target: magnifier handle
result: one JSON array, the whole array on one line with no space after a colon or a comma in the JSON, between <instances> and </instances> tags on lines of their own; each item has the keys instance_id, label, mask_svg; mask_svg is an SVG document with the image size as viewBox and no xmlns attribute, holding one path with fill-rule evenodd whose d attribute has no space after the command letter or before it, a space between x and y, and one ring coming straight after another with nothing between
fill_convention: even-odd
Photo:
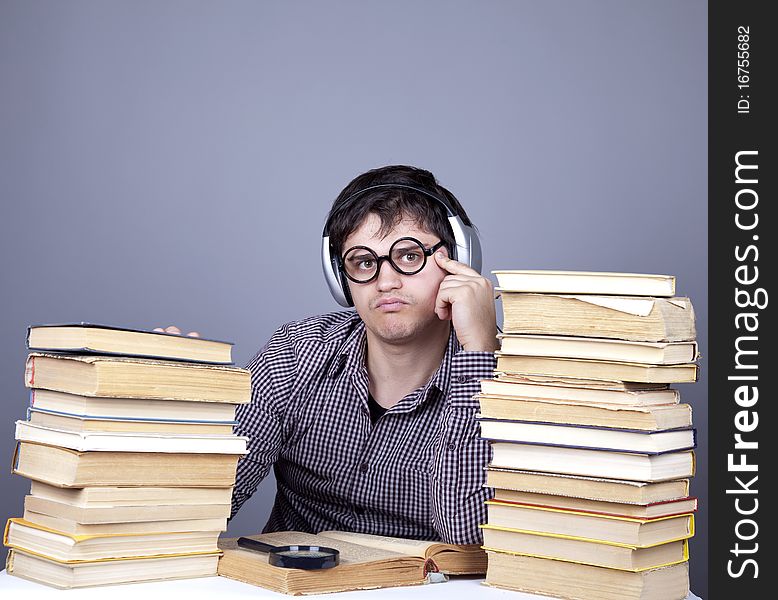
<instances>
[{"instance_id":1,"label":"magnifier handle","mask_svg":"<svg viewBox=\"0 0 778 600\"><path fill-rule=\"evenodd\" d=\"M271 552L276 550L277 548L269 544L265 543L246 537L239 537L237 541L238 546L249 549L254 550L261 552Z\"/></svg>"}]
</instances>

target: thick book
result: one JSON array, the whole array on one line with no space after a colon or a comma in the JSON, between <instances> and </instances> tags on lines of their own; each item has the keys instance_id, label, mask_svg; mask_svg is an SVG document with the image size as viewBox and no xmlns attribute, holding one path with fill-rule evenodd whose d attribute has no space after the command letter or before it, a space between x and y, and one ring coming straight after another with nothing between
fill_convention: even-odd
<instances>
[{"instance_id":1,"label":"thick book","mask_svg":"<svg viewBox=\"0 0 778 600\"><path fill-rule=\"evenodd\" d=\"M55 561L17 549L9 549L6 561L6 570L8 574L61 589L80 588L105 585L202 577L216 575L219 553L145 558L132 558L70 563Z\"/></svg>"},{"instance_id":2,"label":"thick book","mask_svg":"<svg viewBox=\"0 0 778 600\"><path fill-rule=\"evenodd\" d=\"M208 402L223 402L235 404L248 403L250 399L250 374L248 370L237 367L135 358L91 355L76 355L31 353L26 360L25 383L29 388L41 388L87 396L138 398L165 400L182 400Z\"/></svg>"},{"instance_id":3,"label":"thick book","mask_svg":"<svg viewBox=\"0 0 778 600\"><path fill-rule=\"evenodd\" d=\"M557 377L585 378L598 380L655 383L689 383L696 382L698 377L698 367L696 363L690 363L670 365L651 365L610 361L562 358L539 356L525 356L509 355L498 352L496 369L501 372L517 374L542 375Z\"/></svg>"},{"instance_id":4,"label":"thick book","mask_svg":"<svg viewBox=\"0 0 778 600\"><path fill-rule=\"evenodd\" d=\"M7 521L3 541L4 545L53 560L66 563L107 559L186 554L212 554L218 551L217 542L220 531L135 534L117 534L79 535L67 534L31 523L20 518L12 518Z\"/></svg>"},{"instance_id":5,"label":"thick book","mask_svg":"<svg viewBox=\"0 0 778 600\"><path fill-rule=\"evenodd\" d=\"M696 445L696 430L692 428L652 431L582 425L574 425L486 418L478 414L482 438L497 441L510 441L523 443L620 452L654 454L693 449Z\"/></svg>"},{"instance_id":6,"label":"thick book","mask_svg":"<svg viewBox=\"0 0 778 600\"><path fill-rule=\"evenodd\" d=\"M319 570L288 569L269 565L267 554L238 547L236 539L221 539L219 545L223 553L218 566L219 575L286 594L311 594L423 584L430 572L471 573L486 573L486 555L478 545L462 546L375 536L326 531L316 535L298 532L277 532L249 537L274 545L318 545L337 549L340 554L340 564L332 568ZM446 571L446 563L452 570Z\"/></svg>"},{"instance_id":7,"label":"thick book","mask_svg":"<svg viewBox=\"0 0 778 600\"><path fill-rule=\"evenodd\" d=\"M695 472L695 456L693 450L670 452L659 454L625 453L608 450L599 450L507 442L489 442L494 454L489 466L544 472L649 482L677 479L682 479L693 476Z\"/></svg>"},{"instance_id":8,"label":"thick book","mask_svg":"<svg viewBox=\"0 0 778 600\"><path fill-rule=\"evenodd\" d=\"M628 503L639 505L645 505L688 497L690 489L689 479L685 478L664 481L652 482L613 479L606 476L598 477L531 471L490 466L486 471L486 486L504 490L547 494L609 502Z\"/></svg>"},{"instance_id":9,"label":"thick book","mask_svg":"<svg viewBox=\"0 0 778 600\"><path fill-rule=\"evenodd\" d=\"M681 398L678 390L669 388L667 384L636 384L625 382L596 381L590 380L585 382L568 378L550 378L538 376L522 376L497 373L494 379L480 380L481 393L541 400L556 400L568 402L601 404L636 405L646 406L678 403Z\"/></svg>"},{"instance_id":10,"label":"thick book","mask_svg":"<svg viewBox=\"0 0 778 600\"><path fill-rule=\"evenodd\" d=\"M626 295L647 296L673 296L675 292L675 277L667 275L612 272L570 271L548 270L495 270L491 272L496 276L499 288L506 291L521 292L577 294Z\"/></svg>"},{"instance_id":11,"label":"thick book","mask_svg":"<svg viewBox=\"0 0 778 600\"><path fill-rule=\"evenodd\" d=\"M495 419L508 419L520 421L534 421L563 424L583 425L652 431L691 427L692 423L691 405L685 403L662 405L634 406L614 404L584 404L562 400L524 398L508 396L488 395L481 393L476 395L482 416Z\"/></svg>"},{"instance_id":12,"label":"thick book","mask_svg":"<svg viewBox=\"0 0 778 600\"><path fill-rule=\"evenodd\" d=\"M34 425L76 432L129 433L135 433L189 435L203 434L210 435L230 435L237 421L230 421L174 420L165 420L149 418L117 418L93 417L70 413L59 412L31 407L28 411L28 421Z\"/></svg>"},{"instance_id":13,"label":"thick book","mask_svg":"<svg viewBox=\"0 0 778 600\"><path fill-rule=\"evenodd\" d=\"M578 336L598 338L609 338L648 342L671 342L694 341L696 337L695 316L691 301L685 297L661 298L644 298L613 296L579 296L544 294L503 293L501 297L503 308L503 334L537 334L563 336Z\"/></svg>"},{"instance_id":14,"label":"thick book","mask_svg":"<svg viewBox=\"0 0 778 600\"><path fill-rule=\"evenodd\" d=\"M487 523L492 526L510 530L573 538L606 543L621 544L637 547L647 547L688 538L694 536L694 513L647 518L642 518L600 513L487 500Z\"/></svg>"},{"instance_id":15,"label":"thick book","mask_svg":"<svg viewBox=\"0 0 778 600\"><path fill-rule=\"evenodd\" d=\"M129 432L76 431L47 427L26 421L16 421L16 440L23 442L29 442L63 447L82 452L97 451L120 452L174 453L246 454L248 437L230 434L226 435L186 434L148 434Z\"/></svg>"},{"instance_id":16,"label":"thick book","mask_svg":"<svg viewBox=\"0 0 778 600\"><path fill-rule=\"evenodd\" d=\"M551 559L635 572L677 564L688 560L688 540L680 540L643 548L621 544L613 544L561 536L544 535L530 532L518 532L486 524L481 526L483 535L485 550L520 555Z\"/></svg>"},{"instance_id":17,"label":"thick book","mask_svg":"<svg viewBox=\"0 0 778 600\"><path fill-rule=\"evenodd\" d=\"M74 415L85 419L142 420L180 420L222 422L234 422L236 404L221 402L208 402L131 398L97 397L74 394L44 389L30 389L30 408L55 414Z\"/></svg>"},{"instance_id":18,"label":"thick book","mask_svg":"<svg viewBox=\"0 0 778 600\"><path fill-rule=\"evenodd\" d=\"M77 488L64 488L33 480L30 487L30 495L34 497L88 509L135 507L151 506L149 507L175 505L184 510L190 505L215 505L230 506L233 487L159 487L137 486L130 487L100 486Z\"/></svg>"},{"instance_id":19,"label":"thick book","mask_svg":"<svg viewBox=\"0 0 778 600\"><path fill-rule=\"evenodd\" d=\"M26 478L47 483L54 486L80 488L92 486L114 486L209 487L224 488L234 485L238 454L208 454L198 453L178 454L168 453L96 451L82 452L60 447L34 443L22 442L17 447L13 472Z\"/></svg>"},{"instance_id":20,"label":"thick book","mask_svg":"<svg viewBox=\"0 0 778 600\"><path fill-rule=\"evenodd\" d=\"M46 324L29 326L27 332L27 348L35 350L65 352L84 354L88 353L145 357L165 359L223 364L232 364L231 352L233 344L225 341L144 330L103 325L81 322L83 323Z\"/></svg>"},{"instance_id":21,"label":"thick book","mask_svg":"<svg viewBox=\"0 0 778 600\"><path fill-rule=\"evenodd\" d=\"M688 561L670 566L633 572L543 558L489 551L489 568L484 584L491 586L569 600L684 600L689 594Z\"/></svg>"},{"instance_id":22,"label":"thick book","mask_svg":"<svg viewBox=\"0 0 778 600\"><path fill-rule=\"evenodd\" d=\"M81 523L76 520L29 510L26 503L22 519L31 524L53 530L63 534L75 536L128 535L181 533L225 531L227 527L227 517L204 518L194 519L157 520L102 523Z\"/></svg>"},{"instance_id":23,"label":"thick book","mask_svg":"<svg viewBox=\"0 0 778 600\"><path fill-rule=\"evenodd\" d=\"M661 365L691 363L697 359L698 355L697 343L693 341L673 342L641 342L603 338L545 335L498 334L501 345L500 351L504 354L597 360Z\"/></svg>"},{"instance_id":24,"label":"thick book","mask_svg":"<svg viewBox=\"0 0 778 600\"><path fill-rule=\"evenodd\" d=\"M144 521L196 520L227 519L230 515L230 503L220 504L149 504L121 504L81 505L30 495L25 496L24 506L25 510L86 525L97 524L130 523Z\"/></svg>"},{"instance_id":25,"label":"thick book","mask_svg":"<svg viewBox=\"0 0 778 600\"><path fill-rule=\"evenodd\" d=\"M579 511L607 514L613 514L628 517L645 518L653 518L690 513L697 511L697 497L686 497L669 500L639 504L596 500L559 495L520 491L505 489L495 489L493 499L500 502Z\"/></svg>"}]
</instances>

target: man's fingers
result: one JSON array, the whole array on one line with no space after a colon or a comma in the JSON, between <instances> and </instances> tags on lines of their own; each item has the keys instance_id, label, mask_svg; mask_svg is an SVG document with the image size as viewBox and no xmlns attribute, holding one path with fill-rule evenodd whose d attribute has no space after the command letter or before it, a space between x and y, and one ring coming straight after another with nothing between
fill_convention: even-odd
<instances>
[{"instance_id":1,"label":"man's fingers","mask_svg":"<svg viewBox=\"0 0 778 600\"><path fill-rule=\"evenodd\" d=\"M436 315L442 320L451 320L451 302L448 291L445 288L441 287L436 298L435 309Z\"/></svg>"},{"instance_id":2,"label":"man's fingers","mask_svg":"<svg viewBox=\"0 0 778 600\"><path fill-rule=\"evenodd\" d=\"M434 255L436 261L439 266L450 273L455 274L477 276L481 276L478 272L465 264L449 258L444 255L440 252L436 252Z\"/></svg>"},{"instance_id":3,"label":"man's fingers","mask_svg":"<svg viewBox=\"0 0 778 600\"><path fill-rule=\"evenodd\" d=\"M165 328L157 327L151 331L157 332L173 334L177 335L181 335L181 330L176 326L172 325ZM201 337L198 331L190 331L186 336L193 337Z\"/></svg>"}]
</instances>

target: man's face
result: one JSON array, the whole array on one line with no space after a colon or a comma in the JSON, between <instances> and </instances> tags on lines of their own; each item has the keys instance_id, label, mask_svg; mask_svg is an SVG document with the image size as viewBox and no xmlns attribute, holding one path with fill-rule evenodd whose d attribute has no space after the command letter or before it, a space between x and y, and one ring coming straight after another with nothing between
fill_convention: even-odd
<instances>
[{"instance_id":1,"label":"man's face","mask_svg":"<svg viewBox=\"0 0 778 600\"><path fill-rule=\"evenodd\" d=\"M356 309L369 331L381 340L392 343L404 343L428 332L430 327L444 325L434 312L436 298L442 281L448 273L438 266L433 256L429 256L423 270L413 275L400 274L386 261L381 262L378 277L369 283L347 282ZM381 224L380 218L372 212L345 241L343 247L344 252L355 246L365 246L371 249L379 256L387 255L392 244L401 237L411 237L419 240L427 250L440 241L437 236L419 228L418 224L412 219L404 218L385 237L379 233ZM447 250L443 247L439 250L447 255Z\"/></svg>"}]
</instances>

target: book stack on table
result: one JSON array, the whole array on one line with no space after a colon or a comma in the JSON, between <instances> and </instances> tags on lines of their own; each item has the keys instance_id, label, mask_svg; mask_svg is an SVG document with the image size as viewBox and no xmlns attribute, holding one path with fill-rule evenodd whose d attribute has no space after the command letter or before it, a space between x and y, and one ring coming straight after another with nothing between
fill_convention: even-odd
<instances>
[{"instance_id":1,"label":"book stack on table","mask_svg":"<svg viewBox=\"0 0 778 600\"><path fill-rule=\"evenodd\" d=\"M495 490L487 505L487 522L481 526L488 558L487 585L579 600L682 600L689 592L688 539L693 536L696 498L689 496L689 478L694 475L696 438L690 406L680 402L680 393L670 385L697 381L698 369L693 306L688 298L675 296L675 278L667 276L614 273L547 271L495 271L503 307L503 330L494 379L482 381L479 395L481 436L490 441L493 452L485 484Z\"/></svg>"},{"instance_id":2,"label":"book stack on table","mask_svg":"<svg viewBox=\"0 0 778 600\"><path fill-rule=\"evenodd\" d=\"M27 420L17 422L14 472L31 480L30 494L25 497L23 518L8 519L3 540L10 549L6 565L8 573L60 588L215 575L220 552L216 541L226 527L238 458L246 452L247 439L233 434L236 405L250 401L250 373L231 364L231 343L168 334L85 324L36 326L29 329L25 382L31 393Z\"/></svg>"}]
</instances>

